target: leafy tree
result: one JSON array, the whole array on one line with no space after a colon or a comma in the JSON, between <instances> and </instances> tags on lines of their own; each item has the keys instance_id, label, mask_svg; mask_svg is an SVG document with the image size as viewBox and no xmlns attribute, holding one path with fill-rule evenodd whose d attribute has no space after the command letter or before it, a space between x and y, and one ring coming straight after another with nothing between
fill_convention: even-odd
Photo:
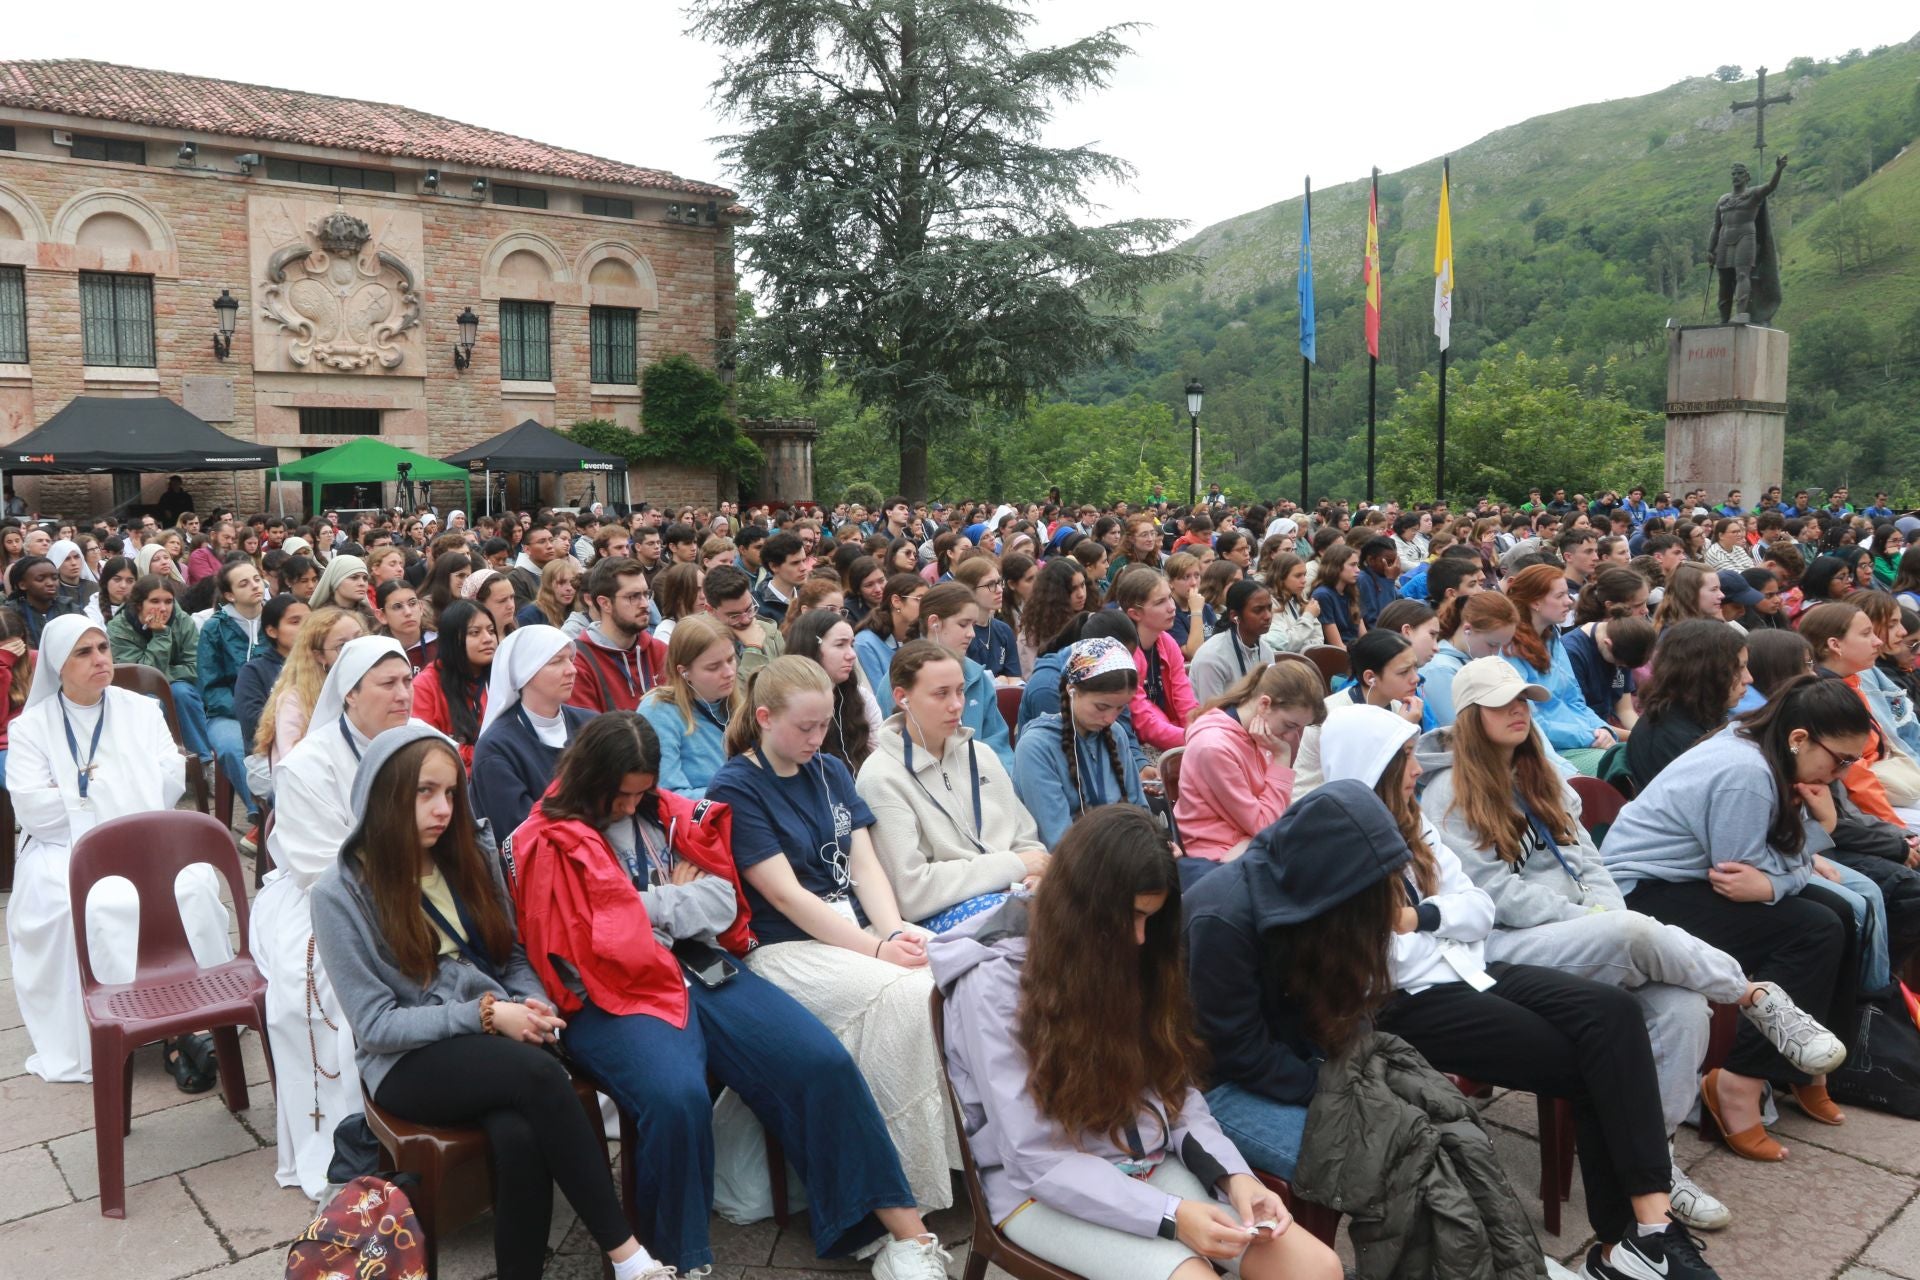
<instances>
[{"instance_id":1,"label":"leafy tree","mask_svg":"<svg viewBox=\"0 0 1920 1280\"><path fill-rule=\"evenodd\" d=\"M737 474L751 471L762 462L761 450L746 437L728 406L728 389L711 370L680 354L650 364L641 375L646 430L635 433L602 418L580 422L564 433L579 443L619 455L633 462L664 461L716 469Z\"/></svg>"},{"instance_id":2,"label":"leafy tree","mask_svg":"<svg viewBox=\"0 0 1920 1280\"><path fill-rule=\"evenodd\" d=\"M1538 359L1500 345L1488 352L1470 379L1450 375L1447 432L1447 497L1470 500L1485 495L1516 498L1532 485L1575 484L1587 489L1608 485L1622 489L1658 478L1662 467L1661 450L1650 442L1661 427L1661 416L1634 408L1619 397L1607 369L1588 371L1598 382L1592 391L1581 389L1557 344L1550 355ZM1438 384L1432 373L1423 373L1413 388L1402 393L1382 431L1380 474L1384 493L1423 499L1433 497Z\"/></svg>"},{"instance_id":3,"label":"leafy tree","mask_svg":"<svg viewBox=\"0 0 1920 1280\"><path fill-rule=\"evenodd\" d=\"M980 407L1018 415L1034 396L1088 367L1129 354L1142 327L1136 310L1141 287L1174 276L1185 264L1160 250L1174 228L1164 219L1087 223L1090 186L1131 176L1125 161L1087 147L1050 148L1039 139L1054 104L1105 86L1126 48L1127 26L1110 27L1061 46L1034 48L1026 40L1032 17L1021 4L979 0L950 4L913 0L697 0L693 32L732 51L715 89L745 127L725 143L757 221L740 236L748 269L765 280L768 309L748 330L749 357L818 390L830 372L848 386L860 406L879 411L898 450L900 489L913 498L929 494L931 444L973 422Z\"/></svg>"},{"instance_id":4,"label":"leafy tree","mask_svg":"<svg viewBox=\"0 0 1920 1280\"><path fill-rule=\"evenodd\" d=\"M1800 327L1794 338L1794 363L1811 385L1820 388L1838 390L1850 383L1857 375L1876 364L1875 354L1881 346L1868 319L1856 311L1844 310L1815 317Z\"/></svg>"},{"instance_id":5,"label":"leafy tree","mask_svg":"<svg viewBox=\"0 0 1920 1280\"><path fill-rule=\"evenodd\" d=\"M1735 83L1744 78L1743 68L1737 65L1723 64L1715 70L1714 75L1717 80L1723 83Z\"/></svg>"}]
</instances>

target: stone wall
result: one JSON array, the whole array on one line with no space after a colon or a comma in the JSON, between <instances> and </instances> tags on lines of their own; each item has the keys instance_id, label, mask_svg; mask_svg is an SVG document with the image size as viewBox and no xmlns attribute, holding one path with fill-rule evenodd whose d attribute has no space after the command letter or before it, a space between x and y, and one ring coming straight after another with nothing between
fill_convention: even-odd
<instances>
[{"instance_id":1,"label":"stone wall","mask_svg":"<svg viewBox=\"0 0 1920 1280\"><path fill-rule=\"evenodd\" d=\"M731 227L684 225L651 218L644 202L633 221L505 206L421 190L402 173L399 193L341 191L240 175L172 167L150 145L148 166L74 160L66 155L0 153L0 263L25 266L30 363L0 366L0 444L29 432L77 395L164 395L206 414L236 437L281 446L284 461L353 437L300 435L299 409L326 407L380 409L384 439L442 457L529 418L559 428L593 416L644 429L640 388L591 384L588 309L597 303L639 309L637 367L678 352L711 366L719 334L733 326L735 283ZM403 277L380 266L373 254L388 246L409 271L417 297L417 321L386 346L400 361L388 368L380 356L350 370L290 357L291 334L272 314L264 263L291 240L317 249L314 223L337 210L373 229L357 263L385 294L363 307L402 315ZM152 275L156 369L92 369L83 365L77 271L98 269ZM552 381L502 384L498 301L504 297L550 302ZM111 478L22 477L16 487L33 507L80 513L111 506ZM716 481L667 470L634 479L634 498L698 501L714 502ZM229 360L214 358L215 298L225 288L243 304ZM468 306L482 318L470 368L454 368L455 317ZM212 503L233 502L232 476L189 476L188 487ZM245 472L238 478L241 509L257 509L265 502L263 477ZM158 496L164 476L143 480L143 498ZM317 257L288 269L296 279Z\"/></svg>"}]
</instances>

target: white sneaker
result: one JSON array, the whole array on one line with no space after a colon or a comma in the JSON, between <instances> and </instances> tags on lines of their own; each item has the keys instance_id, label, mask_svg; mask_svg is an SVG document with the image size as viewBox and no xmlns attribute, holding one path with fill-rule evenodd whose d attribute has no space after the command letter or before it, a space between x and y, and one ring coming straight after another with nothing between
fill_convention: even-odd
<instances>
[{"instance_id":1,"label":"white sneaker","mask_svg":"<svg viewBox=\"0 0 1920 1280\"><path fill-rule=\"evenodd\" d=\"M941 1247L937 1237L928 1234L905 1240L889 1240L874 1258L872 1269L873 1280L948 1280L947 1264L952 1261L951 1255Z\"/></svg>"},{"instance_id":2,"label":"white sneaker","mask_svg":"<svg viewBox=\"0 0 1920 1280\"><path fill-rule=\"evenodd\" d=\"M1761 982L1752 1004L1741 1008L1742 1014L1760 1030L1794 1068L1810 1075L1822 1075L1839 1067L1846 1060L1846 1050L1839 1038L1798 1007L1781 987L1771 982Z\"/></svg>"},{"instance_id":3,"label":"white sneaker","mask_svg":"<svg viewBox=\"0 0 1920 1280\"><path fill-rule=\"evenodd\" d=\"M1699 1230L1718 1231L1730 1225L1732 1218L1730 1210L1721 1202L1696 1184L1678 1165L1674 1164L1671 1170L1671 1186L1670 1195L1673 1217L1684 1225Z\"/></svg>"}]
</instances>

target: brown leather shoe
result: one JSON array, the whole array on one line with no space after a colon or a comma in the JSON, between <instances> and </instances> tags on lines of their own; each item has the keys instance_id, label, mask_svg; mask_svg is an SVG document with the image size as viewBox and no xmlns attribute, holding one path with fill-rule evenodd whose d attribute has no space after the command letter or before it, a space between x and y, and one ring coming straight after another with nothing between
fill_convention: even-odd
<instances>
[{"instance_id":1,"label":"brown leather shoe","mask_svg":"<svg viewBox=\"0 0 1920 1280\"><path fill-rule=\"evenodd\" d=\"M1792 1085L1792 1094L1800 1109L1811 1118L1823 1124L1838 1126L1845 1123L1845 1114L1830 1097L1825 1084Z\"/></svg>"},{"instance_id":2,"label":"brown leather shoe","mask_svg":"<svg viewBox=\"0 0 1920 1280\"><path fill-rule=\"evenodd\" d=\"M1757 1124L1737 1133L1730 1133L1721 1119L1718 1088L1721 1071L1716 1069L1701 1080L1702 1110L1701 1134L1709 1137L1717 1134L1734 1153L1746 1159L1763 1162L1779 1162L1786 1158L1788 1150L1772 1138L1762 1124Z\"/></svg>"}]
</instances>

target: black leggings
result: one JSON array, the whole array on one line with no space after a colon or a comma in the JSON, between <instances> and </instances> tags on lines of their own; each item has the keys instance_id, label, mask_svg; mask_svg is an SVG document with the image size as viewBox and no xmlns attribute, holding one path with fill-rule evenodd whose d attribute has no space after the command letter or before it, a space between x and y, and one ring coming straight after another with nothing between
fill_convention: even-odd
<instances>
[{"instance_id":1,"label":"black leggings","mask_svg":"<svg viewBox=\"0 0 1920 1280\"><path fill-rule=\"evenodd\" d=\"M1620 988L1537 966L1497 964L1486 967L1497 983L1484 993L1463 982L1449 982L1393 998L1377 1015L1377 1028L1405 1039L1438 1070L1570 1101L1576 1117L1578 1155L1587 1196L1589 1221L1600 1241L1615 1243L1634 1226L1631 1196L1669 1192L1671 1161L1653 1057L1639 1003Z\"/></svg>"},{"instance_id":2,"label":"black leggings","mask_svg":"<svg viewBox=\"0 0 1920 1280\"><path fill-rule=\"evenodd\" d=\"M1735 957L1751 981L1775 981L1805 1013L1827 1026L1845 1041L1850 1041L1859 974L1858 951L1851 906L1816 878L1796 893L1772 903L1738 902L1718 894L1707 881L1641 880L1626 897L1627 907L1684 929L1702 941ZM1806 1084L1812 1078L1794 1068L1748 1019L1742 1018L1725 1068L1737 1074L1779 1083Z\"/></svg>"},{"instance_id":3,"label":"black leggings","mask_svg":"<svg viewBox=\"0 0 1920 1280\"><path fill-rule=\"evenodd\" d=\"M480 1033L457 1036L407 1053L389 1071L374 1094L378 1104L403 1118L429 1126L480 1125L488 1135L494 1183L496 1267L500 1280L537 1280L543 1274L555 1182L602 1249L610 1252L632 1236L601 1148L564 1065L552 1053L526 1043Z\"/></svg>"}]
</instances>

